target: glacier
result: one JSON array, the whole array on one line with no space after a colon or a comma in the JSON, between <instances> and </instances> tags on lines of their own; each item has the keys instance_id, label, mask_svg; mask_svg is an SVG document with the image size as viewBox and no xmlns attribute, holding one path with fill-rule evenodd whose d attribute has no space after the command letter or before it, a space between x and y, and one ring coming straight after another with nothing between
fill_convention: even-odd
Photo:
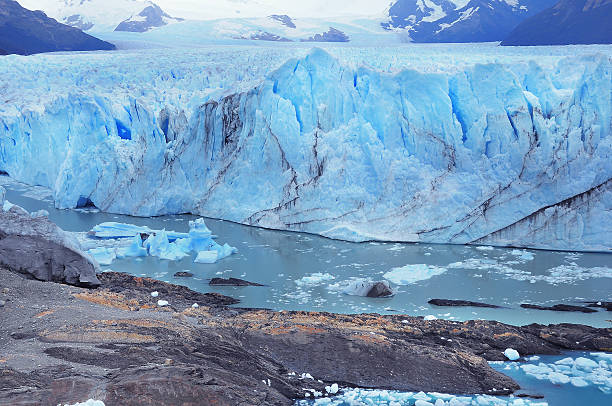
<instances>
[{"instance_id":1,"label":"glacier","mask_svg":"<svg viewBox=\"0 0 612 406\"><path fill-rule=\"evenodd\" d=\"M25 183L52 188L57 208L72 208L89 201L102 211L139 216L190 213L262 227L306 232L355 241L378 240L493 245L555 249L608 251L612 250L612 47L562 47L531 51L515 49L501 50L493 46L368 48L333 47L312 49L287 46L277 48L237 47L231 51L201 49L182 54L178 51L120 52L112 56L91 53L86 64L79 56L43 55L36 59L5 57L0 62L4 103L0 109L0 170ZM25 78L39 68L44 74Z\"/></svg>"}]
</instances>

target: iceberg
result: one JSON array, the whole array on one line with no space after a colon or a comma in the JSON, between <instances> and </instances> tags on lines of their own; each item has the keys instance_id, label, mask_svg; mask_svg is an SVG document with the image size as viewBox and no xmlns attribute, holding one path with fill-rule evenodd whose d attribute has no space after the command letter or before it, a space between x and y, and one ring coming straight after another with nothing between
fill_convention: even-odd
<instances>
[{"instance_id":1,"label":"iceberg","mask_svg":"<svg viewBox=\"0 0 612 406\"><path fill-rule=\"evenodd\" d=\"M236 248L227 244L221 245L214 241L212 233L207 227L203 218L189 222L190 231L186 233L162 230L154 230L147 227L121 223L104 223L97 225L86 235L79 234L81 245L89 248L88 253L94 257L100 265L110 265L117 258L124 258L153 256L166 260L175 261L191 255L193 251L197 253L194 263L214 263L237 252Z\"/></svg>"},{"instance_id":2,"label":"iceberg","mask_svg":"<svg viewBox=\"0 0 612 406\"><path fill-rule=\"evenodd\" d=\"M463 47L434 48L423 56L409 47L389 53L378 49L269 49L217 52L204 50L201 56L172 54L176 59L154 53L108 56L108 77L94 77L96 86L91 86L91 65L78 57L58 56L54 65L44 55L24 62L9 56L0 73L25 89L10 84L7 93L16 99L0 110L0 170L21 182L52 187L56 206L75 209L85 198L102 211L140 216L191 213L262 227L306 232L355 241L383 240L606 251L612 250L612 100L610 47L515 51L473 47L475 57ZM122 86L118 83L147 82L150 77L156 88ZM151 58L150 71L128 58ZM50 75L29 74L43 67ZM281 64L292 53L299 56ZM54 92L35 90L50 86Z\"/></svg>"}]
</instances>

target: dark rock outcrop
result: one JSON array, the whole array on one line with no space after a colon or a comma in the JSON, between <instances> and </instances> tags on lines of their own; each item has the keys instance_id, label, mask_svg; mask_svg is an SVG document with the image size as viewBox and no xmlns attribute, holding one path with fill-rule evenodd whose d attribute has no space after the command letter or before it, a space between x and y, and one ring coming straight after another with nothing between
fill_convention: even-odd
<instances>
[{"instance_id":1,"label":"dark rock outcrop","mask_svg":"<svg viewBox=\"0 0 612 406\"><path fill-rule=\"evenodd\" d=\"M502 41L501 45L506 46L560 45L579 44L612 44L612 0L561 0L553 7L549 8L522 22Z\"/></svg>"},{"instance_id":2,"label":"dark rock outcrop","mask_svg":"<svg viewBox=\"0 0 612 406\"><path fill-rule=\"evenodd\" d=\"M350 38L343 32L335 28L330 27L328 31L321 34L317 34L307 39L301 41L305 42L349 42Z\"/></svg>"},{"instance_id":3,"label":"dark rock outcrop","mask_svg":"<svg viewBox=\"0 0 612 406\"><path fill-rule=\"evenodd\" d=\"M227 279L221 278L212 278L209 283L209 285L214 286L258 286L260 287L265 285L263 285L236 278L231 278Z\"/></svg>"},{"instance_id":4,"label":"dark rock outcrop","mask_svg":"<svg viewBox=\"0 0 612 406\"><path fill-rule=\"evenodd\" d=\"M349 315L226 308L222 303L234 303L233 299L218 295L205 295L159 281L109 272L100 275L102 285L97 291L27 280L0 268L0 282L9 289L0 330L0 358L6 361L0 371L0 404L68 404L94 397L109 404L135 405L222 404L290 405L306 396L305 388L324 392L324 386L334 382L347 386L473 394L508 394L519 388L510 378L491 368L486 361L504 360L503 349L514 348L525 356L536 354L557 354L562 350L604 351L612 347L612 330L569 324L545 326L534 324L520 328L490 321L457 322L442 320L427 321L411 316ZM172 304L162 308L153 305L150 293L153 289ZM307 371L314 379L300 377ZM192 309L194 301L201 305Z\"/></svg>"},{"instance_id":5,"label":"dark rock outcrop","mask_svg":"<svg viewBox=\"0 0 612 406\"><path fill-rule=\"evenodd\" d=\"M26 55L45 52L67 51L113 50L116 46L84 33L79 29L62 24L48 17L41 11L30 11L20 6L15 0L0 0L0 48L4 54L17 54Z\"/></svg>"},{"instance_id":6,"label":"dark rock outcrop","mask_svg":"<svg viewBox=\"0 0 612 406\"><path fill-rule=\"evenodd\" d=\"M255 40L265 41L280 42L291 42L291 40L287 38L268 32L264 31L260 31L254 34L253 34L249 37L246 39Z\"/></svg>"},{"instance_id":7,"label":"dark rock outcrop","mask_svg":"<svg viewBox=\"0 0 612 406\"><path fill-rule=\"evenodd\" d=\"M174 275L175 278L189 278L194 276L193 273L185 271L179 271L181 272L176 272Z\"/></svg>"},{"instance_id":8,"label":"dark rock outcrop","mask_svg":"<svg viewBox=\"0 0 612 406\"><path fill-rule=\"evenodd\" d=\"M437 299L432 299L427 302L432 305L444 307L470 307L493 308L502 308L500 306L478 302L469 301L461 300Z\"/></svg>"},{"instance_id":9,"label":"dark rock outcrop","mask_svg":"<svg viewBox=\"0 0 612 406\"><path fill-rule=\"evenodd\" d=\"M529 304L521 304L521 307L527 309L544 310L564 312L572 312L593 313L598 311L589 307L568 305L562 304L557 304L553 306L544 306Z\"/></svg>"},{"instance_id":10,"label":"dark rock outcrop","mask_svg":"<svg viewBox=\"0 0 612 406\"><path fill-rule=\"evenodd\" d=\"M591 302L584 302L587 303L587 307L593 307L606 309L606 311L612 311L612 302L600 301L595 301Z\"/></svg>"},{"instance_id":11,"label":"dark rock outcrop","mask_svg":"<svg viewBox=\"0 0 612 406\"><path fill-rule=\"evenodd\" d=\"M7 211L0 209L0 264L14 271L38 280L62 283L85 287L97 287L100 283L96 275L99 270L97 264L88 256L81 251L78 242L69 234L65 232L45 217L32 217L29 213L17 206L13 206Z\"/></svg>"}]
</instances>

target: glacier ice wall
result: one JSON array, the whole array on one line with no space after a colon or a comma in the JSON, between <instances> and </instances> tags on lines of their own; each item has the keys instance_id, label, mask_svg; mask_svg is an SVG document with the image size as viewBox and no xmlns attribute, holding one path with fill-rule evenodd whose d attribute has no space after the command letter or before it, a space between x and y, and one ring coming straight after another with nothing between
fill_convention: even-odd
<instances>
[{"instance_id":1,"label":"glacier ice wall","mask_svg":"<svg viewBox=\"0 0 612 406\"><path fill-rule=\"evenodd\" d=\"M324 51L317 48L304 57L288 61L248 90L225 93L187 111L173 106L157 110L134 97L120 106L109 94L79 93L55 97L39 108L0 116L0 170L23 182L52 187L57 207L72 208L87 198L104 211L144 216L189 212L272 228L305 231L339 239L477 243L579 250L612 250L612 58L605 54L563 58L550 67L529 61L514 69L502 63L477 64L454 71L431 73L408 69L390 75L373 69L348 67Z\"/></svg>"}]
</instances>

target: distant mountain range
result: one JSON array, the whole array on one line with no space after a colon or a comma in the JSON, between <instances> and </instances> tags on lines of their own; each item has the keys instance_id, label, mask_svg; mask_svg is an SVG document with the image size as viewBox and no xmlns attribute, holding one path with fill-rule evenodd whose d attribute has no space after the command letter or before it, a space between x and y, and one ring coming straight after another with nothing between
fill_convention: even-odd
<instances>
[{"instance_id":1,"label":"distant mountain range","mask_svg":"<svg viewBox=\"0 0 612 406\"><path fill-rule=\"evenodd\" d=\"M120 31L143 32L175 22L180 22L184 19L172 17L161 9L157 4L150 1L138 0L19 0L24 6L33 9L40 8L48 15L67 25L75 27L85 31L98 32Z\"/></svg>"},{"instance_id":2,"label":"distant mountain range","mask_svg":"<svg viewBox=\"0 0 612 406\"><path fill-rule=\"evenodd\" d=\"M538 45L584 43L612 43L612 0L393 0L384 8L383 0L373 0L373 7L381 7L381 14L364 16L297 18L290 14L280 12L254 17L257 8L264 3L253 0L197 0L182 2L181 14L189 19L173 17L159 6L172 7L172 0L156 0L160 4L145 0L17 0L29 9L39 8L60 22L109 39L134 39L157 42L178 41L196 43L233 40L290 42L349 42L374 45L404 42L430 43L447 42L488 42L503 41L501 45ZM231 16L204 20L192 20L189 13L202 17L202 8L208 8L217 17L222 9ZM126 37L108 34L117 31L143 33L143 36ZM297 3L278 4L279 9L299 9ZM261 13L269 11L271 3ZM9 52L0 47L0 53ZM239 17L244 14L252 17Z\"/></svg>"},{"instance_id":3,"label":"distant mountain range","mask_svg":"<svg viewBox=\"0 0 612 406\"><path fill-rule=\"evenodd\" d=\"M389 20L382 24L385 29L399 31L408 35L413 42L487 42L500 41L506 38L513 29L524 20L554 5L559 0L396 0L388 10Z\"/></svg>"},{"instance_id":4,"label":"distant mountain range","mask_svg":"<svg viewBox=\"0 0 612 406\"><path fill-rule=\"evenodd\" d=\"M31 11L24 8L14 0L0 0L0 54L19 54L26 55L43 52L66 51L110 50L115 49L114 45L96 38L84 33L79 29L61 24L55 20L46 16L42 11Z\"/></svg>"},{"instance_id":5,"label":"distant mountain range","mask_svg":"<svg viewBox=\"0 0 612 406\"><path fill-rule=\"evenodd\" d=\"M543 11L518 25L501 44L506 46L519 45L556 45L579 44L612 44L612 0L562 0L553 7Z\"/></svg>"}]
</instances>

